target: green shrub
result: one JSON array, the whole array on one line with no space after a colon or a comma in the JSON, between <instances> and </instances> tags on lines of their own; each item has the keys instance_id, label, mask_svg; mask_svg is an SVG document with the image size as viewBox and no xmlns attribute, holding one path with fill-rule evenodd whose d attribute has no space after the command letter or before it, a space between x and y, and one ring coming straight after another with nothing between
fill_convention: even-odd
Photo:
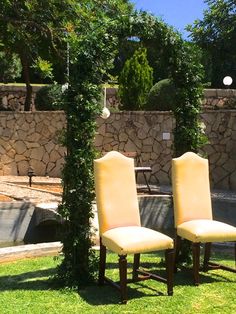
<instances>
[{"instance_id":1,"label":"green shrub","mask_svg":"<svg viewBox=\"0 0 236 314\"><path fill-rule=\"evenodd\" d=\"M21 75L22 68L21 63L19 58L16 54L6 53L2 51L0 51L0 82L6 83L15 81L15 79L20 77Z\"/></svg>"},{"instance_id":2,"label":"green shrub","mask_svg":"<svg viewBox=\"0 0 236 314\"><path fill-rule=\"evenodd\" d=\"M148 93L153 83L153 69L149 65L147 59L147 52L145 48L140 48L134 52L133 57L127 60L121 73L119 79L119 87L118 94L120 98L121 102L121 109L128 110L143 110L147 100Z\"/></svg>"},{"instance_id":3,"label":"green shrub","mask_svg":"<svg viewBox=\"0 0 236 314\"><path fill-rule=\"evenodd\" d=\"M36 110L41 111L46 111L61 110L62 108L61 100L62 94L62 86L58 84L53 84L55 85L51 85L45 86L38 90L36 94L35 102L35 106Z\"/></svg>"},{"instance_id":4,"label":"green shrub","mask_svg":"<svg viewBox=\"0 0 236 314\"><path fill-rule=\"evenodd\" d=\"M175 108L176 104L176 89L172 80L170 79L163 79L154 85L149 92L147 104L145 109L148 110L167 111L172 110Z\"/></svg>"}]
</instances>

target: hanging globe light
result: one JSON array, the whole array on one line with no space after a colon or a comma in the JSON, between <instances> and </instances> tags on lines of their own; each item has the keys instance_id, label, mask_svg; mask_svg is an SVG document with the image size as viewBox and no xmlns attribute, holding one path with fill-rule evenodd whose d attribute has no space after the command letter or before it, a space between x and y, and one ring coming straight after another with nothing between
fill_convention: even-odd
<instances>
[{"instance_id":1,"label":"hanging globe light","mask_svg":"<svg viewBox=\"0 0 236 314\"><path fill-rule=\"evenodd\" d=\"M105 119L109 118L110 114L110 112L108 108L106 106L106 87L104 87L104 106L102 110L101 116L104 120Z\"/></svg>"}]
</instances>

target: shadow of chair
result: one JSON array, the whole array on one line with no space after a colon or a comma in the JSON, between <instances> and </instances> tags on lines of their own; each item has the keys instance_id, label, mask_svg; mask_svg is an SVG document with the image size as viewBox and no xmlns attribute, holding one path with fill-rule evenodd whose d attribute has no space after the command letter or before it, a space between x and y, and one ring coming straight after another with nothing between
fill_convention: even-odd
<instances>
[{"instance_id":1,"label":"shadow of chair","mask_svg":"<svg viewBox=\"0 0 236 314\"><path fill-rule=\"evenodd\" d=\"M210 261L211 245L212 242L225 242L236 241L236 229L235 227L228 224L213 220L210 190L209 177L208 160L203 158L192 152L187 152L180 157L172 159L172 182L174 206L174 212L176 232L176 250L175 265L178 258L182 239L186 239L192 243L194 281L197 286L199 283L200 256L200 243L204 243L205 245L203 268L204 272L210 269L223 269L236 273L236 269L214 263ZM235 264L236 262L236 242L235 243Z\"/></svg>"},{"instance_id":2,"label":"shadow of chair","mask_svg":"<svg viewBox=\"0 0 236 314\"><path fill-rule=\"evenodd\" d=\"M131 282L134 282L147 279L154 279L167 284L167 291L168 295L173 295L173 258L174 254L173 245L173 240L169 237L161 233L141 226L138 203L134 167L134 160L125 156L119 152L111 151L101 158L94 161L95 181L96 198L98 213L100 240L100 255L99 278L99 284L109 283L120 290L122 303L127 303L127 284L130 280L127 280L127 254L134 254L133 270ZM165 250L166 268L166 278L148 272L140 268L140 253L150 252L159 250ZM106 248L118 254L119 258L119 272L120 278L119 282L114 282L105 276L106 260Z\"/></svg>"}]
</instances>

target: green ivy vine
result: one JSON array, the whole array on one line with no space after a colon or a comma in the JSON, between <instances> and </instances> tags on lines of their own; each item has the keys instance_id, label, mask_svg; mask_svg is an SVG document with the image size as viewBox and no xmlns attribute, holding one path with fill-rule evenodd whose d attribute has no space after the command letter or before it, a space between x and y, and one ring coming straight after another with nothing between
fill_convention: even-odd
<instances>
[{"instance_id":1,"label":"green ivy vine","mask_svg":"<svg viewBox=\"0 0 236 314\"><path fill-rule=\"evenodd\" d=\"M70 46L70 76L69 87L63 97L63 104L67 120L67 129L65 133L64 143L67 148L62 178L64 187L62 202L59 208L59 212L64 219L63 230L63 258L57 273L57 277L64 285L78 287L94 280L97 267L97 260L93 250L91 220L93 216L93 209L92 205L95 198L93 178L93 161L96 156L94 145L94 139L97 127L95 120L101 111L100 105L101 95L101 86L104 76L112 65L118 45L117 36L125 30L121 19L117 22L109 18L105 9L97 8L104 3L97 1L88 1L90 5L80 10L80 18L77 27L72 27L66 38ZM188 150L197 151L204 141L200 128L199 122L200 100L202 91L201 82L201 68L197 60L197 53L193 53L190 46L185 44L179 35L152 16L141 13L137 19L125 19L126 26L131 30L130 35L142 34L146 39L155 38L162 41L162 55L168 55L170 73L178 90L178 108L174 113L176 120L174 144L176 157ZM111 0L113 16L118 2Z\"/></svg>"},{"instance_id":2,"label":"green ivy vine","mask_svg":"<svg viewBox=\"0 0 236 314\"><path fill-rule=\"evenodd\" d=\"M111 34L114 32L107 32L115 26L106 18L103 12L97 13L95 18L86 23L82 23L66 37L70 45L70 77L69 86L64 94L63 101L67 122L67 128L64 139L64 143L67 148L67 153L65 157L65 164L62 175L63 185L63 192L62 203L59 207L59 212L64 219L62 236L63 248L63 259L58 269L57 277L64 285L72 287L78 287L93 281L96 275L97 265L97 261L94 250L92 249L93 243L92 239L93 233L91 222L93 215L93 203L95 198L93 176L93 161L96 157L96 151L94 147L94 140L97 126L96 123L96 118L101 112L101 98L103 77L107 70L112 64L114 56L116 44L116 37Z\"/></svg>"}]
</instances>

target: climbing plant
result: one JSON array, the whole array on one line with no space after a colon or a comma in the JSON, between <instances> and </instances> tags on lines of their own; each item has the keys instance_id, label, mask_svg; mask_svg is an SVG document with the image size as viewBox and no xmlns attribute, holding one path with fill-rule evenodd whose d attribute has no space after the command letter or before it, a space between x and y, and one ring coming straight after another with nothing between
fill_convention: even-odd
<instances>
[{"instance_id":1,"label":"climbing plant","mask_svg":"<svg viewBox=\"0 0 236 314\"><path fill-rule=\"evenodd\" d=\"M203 74L203 70L199 60L199 54L197 48L179 39L179 44L174 47L172 52L175 58L171 58L171 73L177 90L176 97L176 105L173 110L176 122L174 133L174 155L177 157L188 151L192 151L197 153L202 146L208 142L207 138L202 128L200 120L201 104L201 100L203 92L202 80Z\"/></svg>"},{"instance_id":2,"label":"climbing plant","mask_svg":"<svg viewBox=\"0 0 236 314\"><path fill-rule=\"evenodd\" d=\"M115 33L119 21L109 18L108 10L116 10L117 16L127 9L124 5L126 1L88 1L78 4L78 11L79 17L77 25L68 25L68 30L65 38L68 42L70 49L70 74L68 88L64 93L63 104L66 115L67 125L64 139L64 143L67 148L67 153L65 157L65 165L63 171L63 192L62 203L59 207L59 212L64 219L63 230L63 260L58 268L57 277L64 285L78 287L94 280L97 267L95 254L93 249L91 221L93 214L92 204L95 199L93 181L93 161L96 156L94 141L96 129L96 118L101 112L100 103L102 90L101 86L104 75L112 65L117 45Z\"/></svg>"},{"instance_id":3,"label":"climbing plant","mask_svg":"<svg viewBox=\"0 0 236 314\"><path fill-rule=\"evenodd\" d=\"M154 72L158 72L160 68L164 77L172 80L176 90L176 100L175 109L173 110L176 123L174 131L174 156L179 156L187 151L192 151L197 152L207 141L206 137L202 131L199 114L201 109L201 100L203 92L202 82L203 74L203 68L200 62L201 51L195 45L185 42L178 32L156 17L142 11L134 13L127 29L129 37L139 37L139 44L147 48L148 59L153 58L155 50L155 58L151 64L156 64L156 68L154 68Z\"/></svg>"},{"instance_id":4,"label":"climbing plant","mask_svg":"<svg viewBox=\"0 0 236 314\"><path fill-rule=\"evenodd\" d=\"M57 275L64 285L78 287L93 280L95 276L96 259L92 246L92 237L91 220L93 216L92 204L94 200L93 171L93 159L97 156L94 147L94 140L96 129L95 119L100 113L101 84L107 71L112 65L118 45L117 37L123 32L132 35L142 35L143 41L154 40L163 48L159 54L164 56L168 55L168 62L169 76L172 77L177 89L178 110L174 111L176 119L175 138L174 143L176 156L187 150L197 150L202 142L198 120L199 106L199 101L201 94L201 76L199 63L197 63L197 55L184 43L179 35L155 18L147 14L133 14L131 19L127 18L131 11L129 1L118 0L86 0L77 4L78 21L76 25L68 23L65 27L67 31L65 36L70 48L70 75L68 88L63 95L63 104L67 120L67 128L65 132L64 143L67 148L63 173L63 196L59 211L63 218L63 259L58 269Z\"/></svg>"}]
</instances>

